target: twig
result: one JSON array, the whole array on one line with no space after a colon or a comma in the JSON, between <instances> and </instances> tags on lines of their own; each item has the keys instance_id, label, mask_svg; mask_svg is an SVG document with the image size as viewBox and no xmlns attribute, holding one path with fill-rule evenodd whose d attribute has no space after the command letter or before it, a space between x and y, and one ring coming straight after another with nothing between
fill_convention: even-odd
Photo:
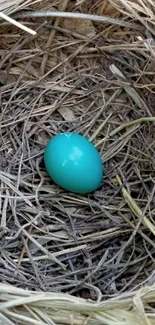
<instances>
[{"instance_id":1,"label":"twig","mask_svg":"<svg viewBox=\"0 0 155 325\"><path fill-rule=\"evenodd\" d=\"M134 125L143 123L144 122L155 122L155 117L146 117L142 118L128 122L121 125L111 132L109 133L108 138L110 138L115 135L119 132L123 130L124 128L129 127ZM100 146L103 142L107 140L107 136L97 142L95 145L96 147Z\"/></svg>"},{"instance_id":2,"label":"twig","mask_svg":"<svg viewBox=\"0 0 155 325\"><path fill-rule=\"evenodd\" d=\"M132 99L135 104L141 109L145 109L148 115L151 116L152 116L148 107L138 93L135 89L135 88L129 85L123 85L123 87L126 92ZM111 66L110 64L110 69L113 74L117 77L120 82L123 80L124 81L126 81L126 77L124 75L120 70L120 69L113 64Z\"/></svg>"},{"instance_id":3,"label":"twig","mask_svg":"<svg viewBox=\"0 0 155 325\"><path fill-rule=\"evenodd\" d=\"M29 33L33 35L36 35L36 31L33 30L23 25L19 22L18 22L12 18L11 18L5 14L1 12L0 13L0 17L12 24L20 28Z\"/></svg>"},{"instance_id":4,"label":"twig","mask_svg":"<svg viewBox=\"0 0 155 325\"><path fill-rule=\"evenodd\" d=\"M122 189L122 193L126 203L127 203L131 210L134 214L135 215L139 218L141 218L143 215L143 219L142 221L145 226L148 227L151 232L155 235L155 227L146 216L144 216L141 210L138 206L134 199L133 199L123 185L123 184L119 176L117 174L116 178L118 183L121 187ZM149 202L150 204L150 201ZM148 208L148 205L147 206Z\"/></svg>"},{"instance_id":5,"label":"twig","mask_svg":"<svg viewBox=\"0 0 155 325\"><path fill-rule=\"evenodd\" d=\"M87 249L87 245L85 244L83 244L75 247L64 249L60 251L52 253L52 255L54 258L65 255L66 254L68 254L76 252L82 250ZM39 261L49 259L49 254L44 254L46 255L37 256L35 257L34 255L33 260L35 261ZM30 259L26 257L27 258L23 258L22 262L23 262L27 261L26 262L30 261ZM16 258L14 261L15 262L17 262Z\"/></svg>"},{"instance_id":6,"label":"twig","mask_svg":"<svg viewBox=\"0 0 155 325\"><path fill-rule=\"evenodd\" d=\"M48 53L45 53L43 57L40 69L41 74L43 75L45 70L46 63L48 58ZM56 33L56 30L53 29L50 33L49 37L45 46L46 48L50 48L49 47L51 44ZM63 0L60 7L60 10L63 11L66 9L67 5L69 0ZM60 22L60 17L57 17L54 24L54 27L58 27Z\"/></svg>"},{"instance_id":7,"label":"twig","mask_svg":"<svg viewBox=\"0 0 155 325\"><path fill-rule=\"evenodd\" d=\"M93 141L96 136L98 135L105 125L112 115L112 113L110 113L108 117L100 124L102 125L98 125L100 126L96 129L98 130L95 130L95 131L89 139L91 141Z\"/></svg>"},{"instance_id":8,"label":"twig","mask_svg":"<svg viewBox=\"0 0 155 325\"><path fill-rule=\"evenodd\" d=\"M26 250L25 246L23 246L19 259L17 264L16 271L18 271L20 267L22 260L26 251ZM29 229L28 233L31 234L33 228L32 224ZM25 241L26 244L28 242L28 238L26 238Z\"/></svg>"},{"instance_id":9,"label":"twig","mask_svg":"<svg viewBox=\"0 0 155 325\"><path fill-rule=\"evenodd\" d=\"M121 20L116 18L112 18L107 16L103 16L87 14L72 12L51 11L50 11L30 11L26 12L23 12L13 15L14 18L22 18L37 17L35 18L44 17L55 17L66 18L85 19L100 22L104 23L108 23L117 25L121 26L135 29L140 30L142 29L142 26L138 24L135 24Z\"/></svg>"}]
</instances>

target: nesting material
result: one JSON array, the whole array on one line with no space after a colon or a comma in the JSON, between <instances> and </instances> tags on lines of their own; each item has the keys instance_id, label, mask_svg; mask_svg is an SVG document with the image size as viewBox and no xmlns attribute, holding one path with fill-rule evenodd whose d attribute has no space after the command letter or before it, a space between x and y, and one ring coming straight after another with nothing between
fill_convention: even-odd
<instances>
[{"instance_id":1,"label":"nesting material","mask_svg":"<svg viewBox=\"0 0 155 325\"><path fill-rule=\"evenodd\" d=\"M155 229L154 221L155 215L155 109L154 104L155 82L155 70L154 66L155 54L155 9L154 0L118 0L92 1L81 0L73 1L65 0L41 1L0 1L0 12L13 20L0 19L0 81L1 85L0 96L1 101L0 112L0 239L1 254L0 261L0 323L8 325L32 324L37 325L53 324L94 325L104 324L109 325L155 324L155 311L154 307L155 293L154 281ZM79 133L89 138L100 152L105 170L105 175L100 188L95 192L88 195L78 195L62 190L51 181L46 172L43 159L44 150L47 143L52 136L65 131ZM32 36L22 25L35 32Z\"/></svg>"},{"instance_id":2,"label":"nesting material","mask_svg":"<svg viewBox=\"0 0 155 325\"><path fill-rule=\"evenodd\" d=\"M96 324L94 325L105 324L111 325L120 324L148 324L155 325L154 317L155 313L154 308L150 307L154 304L155 294L155 287L146 287L138 291L139 292L130 293L109 299L107 301L99 303L99 302L94 303L84 299L61 293L51 293L32 292L6 285L0 285L1 298L2 302L0 305L0 319L3 324L13 325L18 324L33 324L37 325L56 324L66 324L68 325L73 324L77 325L88 324Z\"/></svg>"},{"instance_id":3,"label":"nesting material","mask_svg":"<svg viewBox=\"0 0 155 325\"><path fill-rule=\"evenodd\" d=\"M11 0L13 1L7 0L1 0L0 3L0 18L13 25L16 26L21 29L32 35L36 35L36 32L33 30L25 26L19 22L12 18L10 18L9 14L10 14L17 11L27 7L27 5L32 3L32 0L25 1L21 0Z\"/></svg>"}]
</instances>

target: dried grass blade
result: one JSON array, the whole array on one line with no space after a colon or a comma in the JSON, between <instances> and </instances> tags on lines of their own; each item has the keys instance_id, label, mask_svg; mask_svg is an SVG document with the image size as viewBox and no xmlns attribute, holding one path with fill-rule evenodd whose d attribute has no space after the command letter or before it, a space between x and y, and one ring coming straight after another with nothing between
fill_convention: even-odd
<instances>
[{"instance_id":1,"label":"dried grass blade","mask_svg":"<svg viewBox=\"0 0 155 325\"><path fill-rule=\"evenodd\" d=\"M27 32L33 35L36 35L36 32L33 30L25 26L19 22L18 22L15 20L11 18L5 14L1 12L0 13L0 17L7 21L8 22L16 26L16 27L20 27L18 28L22 29Z\"/></svg>"},{"instance_id":2,"label":"dried grass blade","mask_svg":"<svg viewBox=\"0 0 155 325\"><path fill-rule=\"evenodd\" d=\"M125 201L128 205L133 213L139 218L144 214L138 206L134 199L132 198L128 192L124 187L122 182L119 176L117 174L116 178L118 183L121 187L123 196L125 200ZM146 216L143 216L143 220L142 221L145 226L148 227L151 232L155 235L155 227Z\"/></svg>"}]
</instances>

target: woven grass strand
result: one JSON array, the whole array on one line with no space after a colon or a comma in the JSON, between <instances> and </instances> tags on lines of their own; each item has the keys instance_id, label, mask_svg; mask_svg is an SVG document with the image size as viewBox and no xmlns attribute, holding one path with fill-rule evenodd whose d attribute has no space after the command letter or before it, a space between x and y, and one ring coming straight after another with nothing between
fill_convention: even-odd
<instances>
[{"instance_id":1,"label":"woven grass strand","mask_svg":"<svg viewBox=\"0 0 155 325\"><path fill-rule=\"evenodd\" d=\"M153 306L147 314L144 313L148 305L154 303L155 299L155 286L146 287L134 292L131 292L126 295L119 296L101 303L95 303L91 301L88 302L84 299L78 298L62 293L54 293L50 292L48 293L32 292L4 284L0 284L1 303L0 304L0 319L4 321L6 325L13 325L17 324L20 325L28 323L36 325L59 324L71 325L71 321L76 325L81 325L86 322L89 325L95 325L106 324L110 325L121 324L126 324L130 325L137 324L148 324L155 325L154 317L155 311ZM140 313L139 307L142 309Z\"/></svg>"}]
</instances>

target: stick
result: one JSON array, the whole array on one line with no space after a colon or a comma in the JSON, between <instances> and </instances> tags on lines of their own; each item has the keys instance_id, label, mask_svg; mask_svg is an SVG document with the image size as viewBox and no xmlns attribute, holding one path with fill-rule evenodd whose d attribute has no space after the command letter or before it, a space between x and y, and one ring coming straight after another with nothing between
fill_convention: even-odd
<instances>
[{"instance_id":1,"label":"stick","mask_svg":"<svg viewBox=\"0 0 155 325\"><path fill-rule=\"evenodd\" d=\"M12 24L20 28L29 33L33 35L36 35L36 32L29 28L23 25L19 22L17 22L17 21L13 19L1 12L0 13L0 17Z\"/></svg>"}]
</instances>

